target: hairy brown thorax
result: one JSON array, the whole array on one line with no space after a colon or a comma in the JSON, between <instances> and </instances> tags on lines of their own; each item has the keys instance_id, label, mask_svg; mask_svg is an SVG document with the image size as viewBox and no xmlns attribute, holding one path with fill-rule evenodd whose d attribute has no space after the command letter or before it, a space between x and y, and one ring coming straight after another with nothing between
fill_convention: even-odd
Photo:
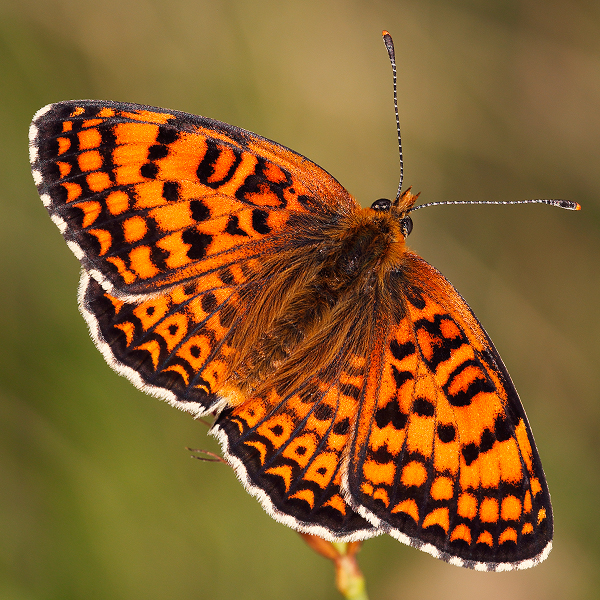
<instances>
[{"instance_id":1,"label":"hairy brown thorax","mask_svg":"<svg viewBox=\"0 0 600 600\"><path fill-rule=\"evenodd\" d=\"M235 404L235 397L243 398L252 393L260 393L261 383L277 372L277 377L284 388L301 374L305 378L317 373L321 365L335 360L342 350L341 345L351 339L356 349L369 343L370 330L367 321L353 337L343 329L357 322L356 311L360 305L359 295L371 290L380 296L390 293L385 283L390 272L401 264L406 247L399 222L402 213L398 210L382 212L367 208L355 213L327 222L319 221L320 235L313 240L310 231L316 223L296 221L289 235L302 242L295 245L285 239L285 248L264 264L256 279L262 282L260 286L250 282L241 293L244 302L250 309L241 327L237 329L231 345L238 351L222 392Z\"/></svg>"}]
</instances>

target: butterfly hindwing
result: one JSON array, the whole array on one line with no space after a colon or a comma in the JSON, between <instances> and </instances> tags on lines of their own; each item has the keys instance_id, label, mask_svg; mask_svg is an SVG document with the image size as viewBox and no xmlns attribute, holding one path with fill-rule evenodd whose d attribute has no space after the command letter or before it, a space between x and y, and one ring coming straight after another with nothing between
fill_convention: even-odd
<instances>
[{"instance_id":1,"label":"butterfly hindwing","mask_svg":"<svg viewBox=\"0 0 600 600\"><path fill-rule=\"evenodd\" d=\"M344 452L349 438L355 400L347 396L343 384L325 386L319 381L309 380L302 383L282 399L274 390L268 397L253 397L241 406L222 413L212 432L221 441L225 455L248 490L259 499L269 514L278 520L303 532L338 541L350 541L367 538L381 533L349 506L340 489Z\"/></svg>"},{"instance_id":2,"label":"butterfly hindwing","mask_svg":"<svg viewBox=\"0 0 600 600\"><path fill-rule=\"evenodd\" d=\"M367 291L360 300L360 288L336 306L336 311L314 330L313 326L319 315L318 292L306 284L303 294L293 300L283 313L294 330L305 334L289 353L279 360L276 370L268 374L245 402L220 415L213 432L221 441L225 454L250 492L258 497L267 511L275 518L301 531L334 540L356 540L381 534L352 509L340 488L343 472L345 454L355 426L360 393L363 385L373 312L369 310L361 310L371 297ZM273 340L279 343L289 341L290 332L275 322ZM259 344L259 354L268 353L268 346ZM319 274L313 280L315 286L323 280ZM285 263L299 262L289 255Z\"/></svg>"},{"instance_id":3,"label":"butterfly hindwing","mask_svg":"<svg viewBox=\"0 0 600 600\"><path fill-rule=\"evenodd\" d=\"M92 337L110 365L144 391L165 399L179 408L198 416L210 411L219 400L214 391L222 381L228 368L231 349L227 342L233 326L242 313L236 303L238 284L229 280L225 284L217 272L200 278L198 282L175 286L162 294L148 297L138 302L125 302L105 291L97 281L87 273L83 272L80 287L80 308L89 326Z\"/></svg>"}]
</instances>

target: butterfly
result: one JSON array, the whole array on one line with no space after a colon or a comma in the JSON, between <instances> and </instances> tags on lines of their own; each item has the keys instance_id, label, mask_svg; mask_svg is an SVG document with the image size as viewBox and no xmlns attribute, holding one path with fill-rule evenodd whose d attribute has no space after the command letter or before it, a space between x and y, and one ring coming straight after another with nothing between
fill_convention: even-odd
<instances>
[{"instance_id":1,"label":"butterfly","mask_svg":"<svg viewBox=\"0 0 600 600\"><path fill-rule=\"evenodd\" d=\"M142 390L196 416L215 415L211 433L219 439L224 456L246 488L273 518L299 531L338 541L362 540L384 533L456 565L490 572L531 567L546 558L552 545L553 520L548 488L526 415L503 362L469 306L444 276L406 246L416 197L408 189L393 201L380 199L364 209L330 174L300 154L267 139L225 123L172 110L120 102L83 100L51 104L37 112L30 127L30 156L34 180L43 202L82 267L78 302L94 341L110 366Z\"/></svg>"}]
</instances>

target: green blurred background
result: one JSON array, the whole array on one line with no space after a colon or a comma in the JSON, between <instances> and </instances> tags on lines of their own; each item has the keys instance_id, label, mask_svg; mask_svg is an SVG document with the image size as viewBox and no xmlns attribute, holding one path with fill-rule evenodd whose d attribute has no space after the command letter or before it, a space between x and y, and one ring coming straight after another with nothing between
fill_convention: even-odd
<instances>
[{"instance_id":1,"label":"green blurred background","mask_svg":"<svg viewBox=\"0 0 600 600\"><path fill-rule=\"evenodd\" d=\"M76 306L78 265L39 201L28 166L27 130L32 114L45 103L74 98L99 98L145 103L205 115L254 131L303 153L336 176L363 204L395 194L398 172L390 68L379 32L388 28L396 41L406 180L425 200L509 200L563 197L581 202L583 210L576 214L546 207L441 207L417 212L410 244L458 287L485 326L507 364L528 412L549 482L555 513L555 548L546 563L525 573L483 574L452 567L384 536L365 543L360 558L372 599L588 599L600 597L600 318L598 314L600 243L600 2L588 0L219 1L193 0L1 0L0 9L0 598L9 600L74 599L336 599L332 566L307 548L296 533L268 517L224 465L192 461L184 446L218 449L202 424L139 391L111 371L93 346Z\"/></svg>"}]
</instances>

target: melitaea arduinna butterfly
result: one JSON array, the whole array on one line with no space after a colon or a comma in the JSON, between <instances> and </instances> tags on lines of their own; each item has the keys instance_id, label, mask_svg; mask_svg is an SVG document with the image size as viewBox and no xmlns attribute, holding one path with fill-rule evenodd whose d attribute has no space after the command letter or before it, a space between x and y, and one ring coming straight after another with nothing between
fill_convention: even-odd
<instances>
[{"instance_id":1,"label":"melitaea arduinna butterfly","mask_svg":"<svg viewBox=\"0 0 600 600\"><path fill-rule=\"evenodd\" d=\"M36 113L29 132L32 173L43 203L83 267L78 301L95 342L111 367L144 391L196 416L215 414L212 432L219 440L225 456L249 492L256 496L270 515L290 527L331 540L359 540L385 533L456 565L482 570L526 569L545 559L551 549L552 513L546 481L524 410L497 351L465 301L440 273L405 246L415 197L408 189L393 202L381 199L365 210L332 176L303 156L250 132L207 118L135 104L84 100L50 104Z\"/></svg>"}]
</instances>

